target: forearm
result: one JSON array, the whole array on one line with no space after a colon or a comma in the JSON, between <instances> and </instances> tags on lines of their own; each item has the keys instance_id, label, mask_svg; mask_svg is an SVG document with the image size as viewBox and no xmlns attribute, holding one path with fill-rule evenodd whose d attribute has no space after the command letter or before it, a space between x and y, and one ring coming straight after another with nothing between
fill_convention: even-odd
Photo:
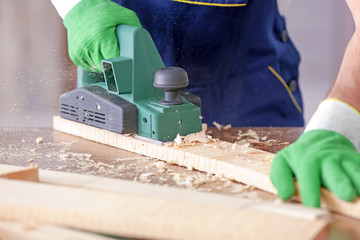
<instances>
[{"instance_id":1,"label":"forearm","mask_svg":"<svg viewBox=\"0 0 360 240\"><path fill-rule=\"evenodd\" d=\"M348 45L336 79L327 97L328 100L324 101L321 103L309 122L306 127L305 132L322 129L323 130L330 130L341 134L350 140L360 153L360 137L358 133L360 130L360 92L359 94L360 86L360 32L356 31L353 36Z\"/></svg>"},{"instance_id":2,"label":"forearm","mask_svg":"<svg viewBox=\"0 0 360 240\"><path fill-rule=\"evenodd\" d=\"M344 56L338 75L334 84L329 93L327 98L335 98L340 100L352 106L359 111L360 111L360 55L360 31L356 31L353 36L349 43L345 52Z\"/></svg>"}]
</instances>

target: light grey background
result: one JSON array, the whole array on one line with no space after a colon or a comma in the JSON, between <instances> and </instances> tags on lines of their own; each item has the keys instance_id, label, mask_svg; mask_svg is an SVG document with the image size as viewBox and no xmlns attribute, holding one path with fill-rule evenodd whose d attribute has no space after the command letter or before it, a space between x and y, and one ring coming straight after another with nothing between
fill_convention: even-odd
<instances>
[{"instance_id":1,"label":"light grey background","mask_svg":"<svg viewBox=\"0 0 360 240\"><path fill-rule=\"evenodd\" d=\"M318 105L324 98L333 81L336 77L346 46L353 32L354 26L350 11L347 6L345 0L292 0L286 13L288 31L293 41L300 52L302 60L300 66L300 87L303 94L305 122L308 122Z\"/></svg>"},{"instance_id":2,"label":"light grey background","mask_svg":"<svg viewBox=\"0 0 360 240\"><path fill-rule=\"evenodd\" d=\"M76 77L74 65L68 59L67 50L66 32L61 19L49 0L0 0L0 126L27 126L50 127L52 115L57 113L58 98L61 93L74 87L74 81ZM302 59L300 67L300 87L303 91L305 120L308 121L320 101L325 97L326 93L336 76L345 47L353 31L353 23L348 9L344 0L293 0L287 12L288 26L290 36L301 53Z\"/></svg>"}]
</instances>

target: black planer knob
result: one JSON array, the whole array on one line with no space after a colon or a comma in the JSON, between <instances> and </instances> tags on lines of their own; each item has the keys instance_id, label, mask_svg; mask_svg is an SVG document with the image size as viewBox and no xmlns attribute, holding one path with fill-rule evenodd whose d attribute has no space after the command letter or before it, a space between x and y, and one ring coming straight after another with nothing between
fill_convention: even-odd
<instances>
[{"instance_id":1,"label":"black planer knob","mask_svg":"<svg viewBox=\"0 0 360 240\"><path fill-rule=\"evenodd\" d=\"M165 67L167 68L162 68L156 71L154 78L153 86L158 89L164 90L164 99L160 103L164 105L176 105L183 104L184 102L180 94L180 90L188 86L189 82L187 74L185 70L181 68L177 67Z\"/></svg>"}]
</instances>

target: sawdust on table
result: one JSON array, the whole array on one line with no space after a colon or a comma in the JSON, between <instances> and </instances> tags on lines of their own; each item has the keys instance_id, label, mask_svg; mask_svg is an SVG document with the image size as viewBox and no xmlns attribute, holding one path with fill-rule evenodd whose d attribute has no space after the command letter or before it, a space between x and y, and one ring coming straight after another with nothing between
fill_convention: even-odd
<instances>
[{"instance_id":1,"label":"sawdust on table","mask_svg":"<svg viewBox=\"0 0 360 240\"><path fill-rule=\"evenodd\" d=\"M158 184L166 186L171 186L188 189L194 191L215 192L235 195L244 198L257 199L257 193L253 187L241 184L224 177L193 170L191 166L186 168L162 161L143 156L130 157L126 158L112 158L105 161L95 157L91 154L74 152L71 146L77 142L59 142L55 143L50 141L42 142L42 144L33 144L23 139L22 143L26 145L27 157L28 164L36 164L38 158L43 158L48 159L49 165L45 169L106 177L123 179L133 181L152 184ZM268 139L267 136L260 138L256 132L250 129L248 132L243 133L239 131L237 136L237 140L232 146L232 148L243 147L249 147L249 144L256 142L264 144L271 144L277 140ZM208 143L212 147L217 147L210 144L219 140L210 136L205 127L202 132L182 137L177 147L184 145L203 144L205 147ZM13 154L24 155L23 150L11 149ZM43 148L48 149L45 153ZM38 151L41 147L43 151Z\"/></svg>"},{"instance_id":2,"label":"sawdust on table","mask_svg":"<svg viewBox=\"0 0 360 240\"><path fill-rule=\"evenodd\" d=\"M266 136L260 137L257 132L251 129L248 130L248 131L244 133L240 130L239 129L237 135L236 139L236 143L241 145L245 144L249 144L249 146L253 146L262 145L270 146L275 143L281 145L288 145L291 143L287 142L281 142L275 139L268 139L268 136Z\"/></svg>"},{"instance_id":3,"label":"sawdust on table","mask_svg":"<svg viewBox=\"0 0 360 240\"><path fill-rule=\"evenodd\" d=\"M191 167L186 168L162 161L143 156L126 158L115 158L110 162L105 162L93 159L93 155L86 153L76 153L70 151L70 145L64 145L61 151L57 152L57 158L62 164L53 170L69 172L74 172L82 174L123 179L138 182L153 184L158 184L164 186L170 186L187 189L192 191L215 192L236 195L243 198L257 199L257 195L253 187L234 182L231 180L222 176L218 176L198 171L194 171ZM55 153L49 153L53 158Z\"/></svg>"}]
</instances>

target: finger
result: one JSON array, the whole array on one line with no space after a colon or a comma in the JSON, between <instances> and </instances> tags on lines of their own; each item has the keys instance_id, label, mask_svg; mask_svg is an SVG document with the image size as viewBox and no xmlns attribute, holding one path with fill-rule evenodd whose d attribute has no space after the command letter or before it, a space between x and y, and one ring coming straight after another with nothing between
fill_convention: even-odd
<instances>
[{"instance_id":1,"label":"finger","mask_svg":"<svg viewBox=\"0 0 360 240\"><path fill-rule=\"evenodd\" d=\"M120 55L120 49L118 41L116 34L116 27L111 27L110 30L104 32L101 37L102 37L102 41L99 47L100 47L99 51L98 52L102 54L98 57L98 59L109 59L117 57L121 56Z\"/></svg>"},{"instance_id":2,"label":"finger","mask_svg":"<svg viewBox=\"0 0 360 240\"><path fill-rule=\"evenodd\" d=\"M297 179L299 187L303 205L310 207L320 207L320 202L321 196L320 194L321 184L320 169L319 164L311 164L311 161L308 161L306 165L302 166L297 175Z\"/></svg>"},{"instance_id":3,"label":"finger","mask_svg":"<svg viewBox=\"0 0 360 240\"><path fill-rule=\"evenodd\" d=\"M347 161L343 161L342 164L343 169L350 179L358 195L360 195L360 164L357 160L357 162L349 160ZM359 158L359 156L357 153L355 157L355 155L349 157L354 159L356 158Z\"/></svg>"},{"instance_id":4,"label":"finger","mask_svg":"<svg viewBox=\"0 0 360 240\"><path fill-rule=\"evenodd\" d=\"M284 200L290 199L295 193L295 188L292 170L291 169L286 161L285 155L284 152L279 152L274 158L271 167L270 178L275 187L277 188L279 197Z\"/></svg>"},{"instance_id":5,"label":"finger","mask_svg":"<svg viewBox=\"0 0 360 240\"><path fill-rule=\"evenodd\" d=\"M347 201L354 201L357 195L357 192L353 186L351 181L350 179L338 161L324 161L322 167L322 178L324 186L325 186L336 195L341 199Z\"/></svg>"},{"instance_id":6,"label":"finger","mask_svg":"<svg viewBox=\"0 0 360 240\"><path fill-rule=\"evenodd\" d=\"M97 69L95 61L93 59L95 58L91 56L89 52L83 49L80 52L80 50L77 52L73 51L69 51L69 54L71 59L77 66L81 66L84 70L91 72L102 72L102 69Z\"/></svg>"},{"instance_id":7,"label":"finger","mask_svg":"<svg viewBox=\"0 0 360 240\"><path fill-rule=\"evenodd\" d=\"M93 51L86 52L87 55L86 56L84 59L84 60L88 60L88 63L93 72L99 72L99 73L103 71L103 69L101 61L105 59L108 59L120 56L120 54L107 57L104 56L103 51L103 45L107 45L106 42L106 40L101 40L101 42L98 42L93 49Z\"/></svg>"},{"instance_id":8,"label":"finger","mask_svg":"<svg viewBox=\"0 0 360 240\"><path fill-rule=\"evenodd\" d=\"M108 12L107 15L111 16L112 20L112 22L115 22L132 26L141 27L143 27L142 26L135 12L131 10L124 8L123 7L123 11L120 12L118 9L113 8L113 9L112 13Z\"/></svg>"}]
</instances>

